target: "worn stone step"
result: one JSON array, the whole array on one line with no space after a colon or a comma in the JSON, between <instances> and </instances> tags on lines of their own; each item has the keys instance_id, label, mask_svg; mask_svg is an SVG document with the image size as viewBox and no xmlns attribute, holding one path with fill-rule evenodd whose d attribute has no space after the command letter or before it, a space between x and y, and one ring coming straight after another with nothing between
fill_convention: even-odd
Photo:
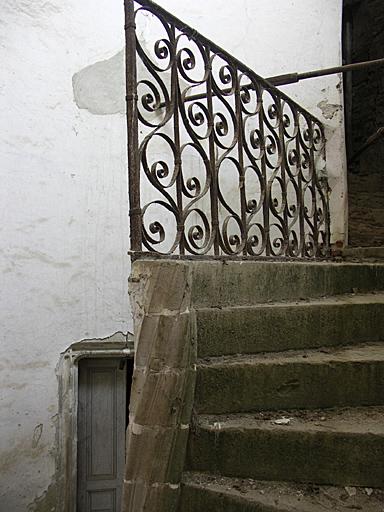
<instances>
[{"instance_id":1,"label":"worn stone step","mask_svg":"<svg viewBox=\"0 0 384 512\"><path fill-rule=\"evenodd\" d=\"M230 262L212 261L208 262L194 262L191 266L193 274L192 287L192 301L195 307L233 306L253 305L270 301L289 301L350 293L354 290L360 293L364 293L376 290L384 290L384 264L376 263L328 262L307 262L290 261L289 263L282 261L257 261ZM183 264L179 262L169 262L170 265Z\"/></svg>"},{"instance_id":2,"label":"worn stone step","mask_svg":"<svg viewBox=\"0 0 384 512\"><path fill-rule=\"evenodd\" d=\"M322 299L294 302L265 304L249 307L202 308L197 310L198 357L252 353L350 344L354 343L358 344L368 340L373 341L384 341L384 293L378 293L344 295Z\"/></svg>"},{"instance_id":3,"label":"worn stone step","mask_svg":"<svg viewBox=\"0 0 384 512\"><path fill-rule=\"evenodd\" d=\"M365 512L383 512L384 491L360 488L347 490L343 487L290 484L279 482L271 482L246 479L221 477L217 475L191 472L184 474L179 512L323 512L327 510L337 512L351 512L351 510L361 510Z\"/></svg>"},{"instance_id":4,"label":"worn stone step","mask_svg":"<svg viewBox=\"0 0 384 512\"><path fill-rule=\"evenodd\" d=\"M197 366L197 378L195 396L195 408L198 414L216 414L292 408L321 408L342 406L375 405L384 405L384 344L375 343L336 349L325 349L283 352L233 357L229 356L200 360Z\"/></svg>"},{"instance_id":5,"label":"worn stone step","mask_svg":"<svg viewBox=\"0 0 384 512\"><path fill-rule=\"evenodd\" d=\"M361 408L308 411L291 411L287 412L222 416L198 416L197 428L189 441L188 468L197 471L208 471L227 476L259 479L348 486L384 487L384 407Z\"/></svg>"},{"instance_id":6,"label":"worn stone step","mask_svg":"<svg viewBox=\"0 0 384 512\"><path fill-rule=\"evenodd\" d=\"M384 261L384 247L380 246L374 247L359 247L347 246L342 251L342 255L345 260L356 261Z\"/></svg>"}]
</instances>

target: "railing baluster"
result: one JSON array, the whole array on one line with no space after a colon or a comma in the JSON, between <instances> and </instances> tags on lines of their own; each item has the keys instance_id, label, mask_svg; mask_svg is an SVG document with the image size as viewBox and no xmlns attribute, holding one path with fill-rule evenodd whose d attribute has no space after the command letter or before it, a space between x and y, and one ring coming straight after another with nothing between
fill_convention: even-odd
<instances>
[{"instance_id":1,"label":"railing baluster","mask_svg":"<svg viewBox=\"0 0 384 512\"><path fill-rule=\"evenodd\" d=\"M299 115L296 111L295 116L295 128L297 131L295 138L295 142L296 156L297 159L296 164L296 168L298 184L299 194L299 202L298 206L299 210L299 238L298 242L300 249L300 254L303 258L305 255L305 240L304 217L304 202L302 173L301 158L300 135L300 122Z\"/></svg>"},{"instance_id":2,"label":"railing baluster","mask_svg":"<svg viewBox=\"0 0 384 512\"><path fill-rule=\"evenodd\" d=\"M208 65L209 66L206 83L207 106L209 118L209 124L208 129L210 130L209 137L209 163L211 175L210 191L211 211L211 218L214 253L217 257L220 253L219 218L218 215L218 180L216 164L216 156L214 136L214 122L212 82L212 76L211 53L210 48L206 46L206 53Z\"/></svg>"},{"instance_id":3,"label":"railing baluster","mask_svg":"<svg viewBox=\"0 0 384 512\"><path fill-rule=\"evenodd\" d=\"M127 115L128 155L128 173L130 212L130 230L131 250L133 253L142 251L142 214L140 204L140 172L139 149L137 95L137 74L136 51L136 30L135 19L134 0L125 0L125 34L126 46L125 51L126 73L126 93Z\"/></svg>"},{"instance_id":4,"label":"railing baluster","mask_svg":"<svg viewBox=\"0 0 384 512\"><path fill-rule=\"evenodd\" d=\"M318 223L317 200L317 181L315 160L314 141L314 132L313 121L309 120L310 153L310 164L312 172L311 182L312 186L313 202L314 211L313 220L313 227L314 249L314 255L316 258L319 254L319 234Z\"/></svg>"},{"instance_id":5,"label":"railing baluster","mask_svg":"<svg viewBox=\"0 0 384 512\"><path fill-rule=\"evenodd\" d=\"M172 41L172 52L171 89L171 102L173 113L173 124L175 151L175 165L177 174L176 181L176 197L178 209L177 230L177 237L179 237L179 249L180 255L185 255L184 238L185 222L183 208L183 195L182 188L183 182L180 137L179 114L180 95L179 92L178 76L176 52L176 40L175 27L171 25Z\"/></svg>"},{"instance_id":6,"label":"railing baluster","mask_svg":"<svg viewBox=\"0 0 384 512\"><path fill-rule=\"evenodd\" d=\"M270 243L270 186L268 177L267 173L266 156L265 137L264 122L263 99L263 91L262 87L260 91L261 99L260 97L261 105L259 112L259 129L260 133L261 155L261 167L264 184L263 218L264 227L265 245L265 254L268 258L271 254Z\"/></svg>"},{"instance_id":7,"label":"railing baluster","mask_svg":"<svg viewBox=\"0 0 384 512\"><path fill-rule=\"evenodd\" d=\"M329 209L326 177L317 177L317 158L324 149L325 139L321 123L294 101L219 47L149 0L125 0L126 68L126 82L131 250L134 258L143 254L143 245L148 253L160 256L253 258L262 257L326 257L329 250ZM145 21L144 30L153 19L159 26L150 33L161 34L151 47L147 40L145 46L136 35L135 23L143 14ZM325 253L319 242L320 238L325 238ZM236 191L238 195L235 207L233 198ZM252 109L251 104L256 97L256 107ZM234 166L237 174L232 183ZM259 231L265 244L260 243Z\"/></svg>"},{"instance_id":8,"label":"railing baluster","mask_svg":"<svg viewBox=\"0 0 384 512\"><path fill-rule=\"evenodd\" d=\"M288 227L289 223L288 214L288 206L287 187L286 168L287 164L286 157L285 136L284 133L283 104L280 98L278 101L278 113L279 123L278 128L281 152L281 162L280 166L282 185L282 203L284 206L282 216L283 214L283 244L285 244L284 255L289 255L289 231Z\"/></svg>"},{"instance_id":9,"label":"railing baluster","mask_svg":"<svg viewBox=\"0 0 384 512\"><path fill-rule=\"evenodd\" d=\"M235 71L235 99L236 109L237 131L237 151L240 175L239 176L240 202L241 214L240 212L241 222L241 240L244 247L242 252L246 257L247 253L247 207L246 203L245 180L244 158L243 151L243 126L242 117L241 98L240 96L241 92L239 79L239 75L234 65Z\"/></svg>"}]
</instances>

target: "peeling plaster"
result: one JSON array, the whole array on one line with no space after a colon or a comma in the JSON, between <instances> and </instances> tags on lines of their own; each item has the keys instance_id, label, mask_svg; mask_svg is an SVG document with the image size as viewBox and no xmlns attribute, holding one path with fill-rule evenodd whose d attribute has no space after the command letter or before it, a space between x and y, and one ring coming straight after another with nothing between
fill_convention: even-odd
<instances>
[{"instance_id":1,"label":"peeling plaster","mask_svg":"<svg viewBox=\"0 0 384 512\"><path fill-rule=\"evenodd\" d=\"M128 347L133 341L133 334L129 332L125 333L119 331L109 336L103 337L104 338L83 339L72 344L71 346L65 353L69 350L76 351L76 350L109 349L119 348L127 346Z\"/></svg>"},{"instance_id":2,"label":"peeling plaster","mask_svg":"<svg viewBox=\"0 0 384 512\"><path fill-rule=\"evenodd\" d=\"M43 492L41 496L37 497L28 507L28 512L54 512L58 509L56 508L57 504L57 487L55 483L51 483L46 491Z\"/></svg>"},{"instance_id":3,"label":"peeling plaster","mask_svg":"<svg viewBox=\"0 0 384 512\"><path fill-rule=\"evenodd\" d=\"M342 106L339 104L332 104L327 102L329 101L325 100L323 100L317 104L318 108L321 110L324 117L329 120L333 118L338 111L342 110Z\"/></svg>"},{"instance_id":4,"label":"peeling plaster","mask_svg":"<svg viewBox=\"0 0 384 512\"><path fill-rule=\"evenodd\" d=\"M100 61L86 67L73 75L72 81L74 100L78 108L87 110L91 113L97 115L125 114L126 110L125 97L125 65L124 60L125 52L122 50L109 59Z\"/></svg>"}]
</instances>

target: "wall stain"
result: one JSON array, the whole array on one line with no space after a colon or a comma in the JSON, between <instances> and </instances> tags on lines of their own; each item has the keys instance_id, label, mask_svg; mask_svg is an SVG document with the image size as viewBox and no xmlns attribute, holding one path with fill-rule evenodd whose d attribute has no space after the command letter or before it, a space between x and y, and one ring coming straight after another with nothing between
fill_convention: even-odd
<instances>
[{"instance_id":1,"label":"wall stain","mask_svg":"<svg viewBox=\"0 0 384 512\"><path fill-rule=\"evenodd\" d=\"M36 369L41 369L49 367L51 363L48 361L30 361L32 362L24 363L17 363L11 364L6 367L0 367L0 370L5 369L19 370Z\"/></svg>"},{"instance_id":2,"label":"wall stain","mask_svg":"<svg viewBox=\"0 0 384 512\"><path fill-rule=\"evenodd\" d=\"M79 109L86 109L91 113L97 115L125 114L126 110L125 95L125 52L122 50L111 58L97 62L86 67L73 75L72 81L74 100Z\"/></svg>"},{"instance_id":3,"label":"wall stain","mask_svg":"<svg viewBox=\"0 0 384 512\"><path fill-rule=\"evenodd\" d=\"M35 260L58 269L66 268L71 266L71 264L67 262L54 260L51 256L40 251L32 250L26 247L17 252L9 255L13 262L17 261L31 261Z\"/></svg>"},{"instance_id":4,"label":"wall stain","mask_svg":"<svg viewBox=\"0 0 384 512\"><path fill-rule=\"evenodd\" d=\"M323 116L327 119L331 119L335 116L337 112L341 110L342 108L340 104L332 104L327 102L327 100L322 100L321 102L317 104L318 108L322 111Z\"/></svg>"},{"instance_id":5,"label":"wall stain","mask_svg":"<svg viewBox=\"0 0 384 512\"><path fill-rule=\"evenodd\" d=\"M32 447L33 449L37 448L38 445L42 435L43 429L43 424L38 424L34 429L34 431L32 439Z\"/></svg>"},{"instance_id":6,"label":"wall stain","mask_svg":"<svg viewBox=\"0 0 384 512\"><path fill-rule=\"evenodd\" d=\"M26 388L27 387L27 383L21 383L9 382L11 383L0 384L0 389L11 389L15 391L21 390Z\"/></svg>"},{"instance_id":7,"label":"wall stain","mask_svg":"<svg viewBox=\"0 0 384 512\"><path fill-rule=\"evenodd\" d=\"M7 451L3 451L0 461L0 473L4 473L8 472L18 464L22 461L29 458L35 460L41 457L45 453L46 447L45 445L40 443L36 448L31 448L31 441L30 437L24 439L19 442L11 449Z\"/></svg>"}]
</instances>

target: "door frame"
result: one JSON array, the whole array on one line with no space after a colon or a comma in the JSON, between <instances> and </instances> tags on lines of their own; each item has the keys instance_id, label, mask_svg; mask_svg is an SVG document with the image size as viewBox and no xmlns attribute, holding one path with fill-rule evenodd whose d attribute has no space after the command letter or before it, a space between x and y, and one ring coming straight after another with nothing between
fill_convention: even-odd
<instances>
[{"instance_id":1,"label":"door frame","mask_svg":"<svg viewBox=\"0 0 384 512\"><path fill-rule=\"evenodd\" d=\"M78 386L79 360L86 358L129 358L133 359L134 355L133 338L131 334L117 333L109 338L82 341L73 344L61 355L58 367L59 393L59 411L57 436L58 446L57 468L58 512L76 512L77 508L77 433L78 411Z\"/></svg>"}]
</instances>

